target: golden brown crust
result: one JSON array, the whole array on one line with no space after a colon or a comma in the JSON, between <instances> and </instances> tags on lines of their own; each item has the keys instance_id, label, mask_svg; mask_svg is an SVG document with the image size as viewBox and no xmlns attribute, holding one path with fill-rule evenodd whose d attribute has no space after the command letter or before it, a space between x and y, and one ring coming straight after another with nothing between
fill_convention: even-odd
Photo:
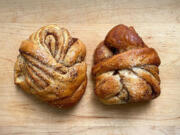
<instances>
[{"instance_id":1,"label":"golden brown crust","mask_svg":"<svg viewBox=\"0 0 180 135\"><path fill-rule=\"evenodd\" d=\"M16 84L29 93L34 94L42 100L59 107L67 107L71 106L79 101L82 96L84 92L86 87L87 81L86 68L87 70L86 64L84 60L86 53L86 49L84 44L78 39L72 38L67 30L63 28L60 28L55 25L49 25L39 29L36 33L33 33L28 40L23 41L21 45L19 50L20 54L17 59L15 66L15 72L14 79Z\"/></svg>"},{"instance_id":2,"label":"golden brown crust","mask_svg":"<svg viewBox=\"0 0 180 135\"><path fill-rule=\"evenodd\" d=\"M111 29L108 33L105 39L105 44L109 44L108 45L116 48L121 50L121 52L124 51L131 50L129 49L136 48L141 48L146 47L145 43L143 41L136 32L134 28L132 26L128 27L124 25L120 24L122 25L118 25Z\"/></svg>"},{"instance_id":3,"label":"golden brown crust","mask_svg":"<svg viewBox=\"0 0 180 135\"><path fill-rule=\"evenodd\" d=\"M143 41L136 32L133 27L128 27L124 25L117 25L109 31L104 41L99 44L96 49L94 55L94 65L92 69L92 73L95 79L95 92L99 99L105 104L120 104L132 102L138 102L150 100L160 95L160 83L158 66L160 65L160 59L157 53L153 48L149 48Z\"/></svg>"}]
</instances>

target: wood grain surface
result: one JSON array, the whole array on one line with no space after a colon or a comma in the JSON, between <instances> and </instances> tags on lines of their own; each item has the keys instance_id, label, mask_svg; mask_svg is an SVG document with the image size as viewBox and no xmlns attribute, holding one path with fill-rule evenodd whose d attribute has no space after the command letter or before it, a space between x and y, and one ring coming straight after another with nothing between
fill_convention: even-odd
<instances>
[{"instance_id":1,"label":"wood grain surface","mask_svg":"<svg viewBox=\"0 0 180 135\"><path fill-rule=\"evenodd\" d=\"M75 1L66 0L62 1L34 0L1 0L0 3L0 89L0 135L80 135L158 135L180 135L180 1L176 0L153 0L149 1L137 0L130 1L126 0L79 0ZM59 110L39 101L32 96L25 93L15 86L13 81L13 70L21 41L27 38L33 32L42 26L48 24L58 24L59 26L68 28L72 35L81 39L86 44L87 52L86 61L88 65L88 85L85 93L82 99L77 105L70 109L66 110ZM109 106L102 105L96 98L93 92L93 83L90 75L92 64L92 56L95 48L99 42L103 40L107 32L115 25L121 23L133 26L149 47L154 47L158 52L162 62L160 68L161 86L162 92L160 97L150 102L136 104Z\"/></svg>"}]
</instances>

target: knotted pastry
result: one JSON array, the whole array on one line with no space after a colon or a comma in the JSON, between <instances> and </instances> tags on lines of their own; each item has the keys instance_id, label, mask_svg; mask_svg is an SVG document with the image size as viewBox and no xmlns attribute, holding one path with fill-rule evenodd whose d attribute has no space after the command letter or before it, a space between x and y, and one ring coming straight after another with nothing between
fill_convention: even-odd
<instances>
[{"instance_id":1,"label":"knotted pastry","mask_svg":"<svg viewBox=\"0 0 180 135\"><path fill-rule=\"evenodd\" d=\"M86 64L84 60L86 53L86 49L84 44L80 40L76 38L72 38L68 30L59 27L55 25L49 25L39 29L37 32L32 34L27 40L23 41L21 45L19 50L20 54L17 59L15 66L15 76L14 74L15 83L19 86L24 90L36 96L45 101L58 107L67 107L71 106L80 100L85 91L87 83L86 68Z\"/></svg>"},{"instance_id":2,"label":"knotted pastry","mask_svg":"<svg viewBox=\"0 0 180 135\"><path fill-rule=\"evenodd\" d=\"M107 35L104 41L99 44L95 51L94 58L94 65L92 69L92 73L94 77L95 81L95 93L100 100L105 104L120 104L136 102L147 101L155 98L160 95L160 82L158 66L160 65L160 59L157 53L153 48L149 48L138 35L133 27L128 27L124 25L118 25L111 29Z\"/></svg>"}]
</instances>

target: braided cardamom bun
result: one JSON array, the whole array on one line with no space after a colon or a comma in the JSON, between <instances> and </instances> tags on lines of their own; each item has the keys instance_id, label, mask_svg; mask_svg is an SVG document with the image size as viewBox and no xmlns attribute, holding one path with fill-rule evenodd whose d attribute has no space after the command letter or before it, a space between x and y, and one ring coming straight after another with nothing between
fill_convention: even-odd
<instances>
[{"instance_id":1,"label":"braided cardamom bun","mask_svg":"<svg viewBox=\"0 0 180 135\"><path fill-rule=\"evenodd\" d=\"M109 31L104 41L99 44L95 51L94 58L94 65L92 69L92 73L94 77L95 81L95 93L100 100L105 104L120 104L136 102L147 101L155 98L160 95L160 82L158 66L160 65L160 59L157 53L153 48L149 48L138 35L133 27L128 27L124 25L117 25Z\"/></svg>"},{"instance_id":2,"label":"braided cardamom bun","mask_svg":"<svg viewBox=\"0 0 180 135\"><path fill-rule=\"evenodd\" d=\"M55 25L49 25L39 29L39 30L31 35L27 40L23 41L21 45L19 50L20 54L17 59L15 66L15 76L14 74L15 83L19 86L24 90L32 94L49 103L58 107L67 107L71 106L80 100L85 91L87 83L86 68L86 64L84 60L86 53L86 49L84 44L80 40L76 38L72 38L70 34L67 29L61 28Z\"/></svg>"}]
</instances>

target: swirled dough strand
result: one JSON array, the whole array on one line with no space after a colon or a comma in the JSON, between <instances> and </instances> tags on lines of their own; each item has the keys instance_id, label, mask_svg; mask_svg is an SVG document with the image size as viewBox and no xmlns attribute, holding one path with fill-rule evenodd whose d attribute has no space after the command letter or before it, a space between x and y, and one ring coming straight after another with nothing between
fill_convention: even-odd
<instances>
[{"instance_id":1,"label":"swirled dough strand","mask_svg":"<svg viewBox=\"0 0 180 135\"><path fill-rule=\"evenodd\" d=\"M94 77L95 83L95 92L98 98L105 104L122 104L127 103L147 101L155 98L160 95L160 82L158 66L160 65L160 59L157 53L153 48L149 48L138 35L133 27L128 27L124 25L120 24L111 29L107 35L104 41L99 44L96 49L94 55L94 65L92 69L92 73Z\"/></svg>"},{"instance_id":2,"label":"swirled dough strand","mask_svg":"<svg viewBox=\"0 0 180 135\"><path fill-rule=\"evenodd\" d=\"M86 50L85 46L79 39L71 37L71 36L67 29L63 28L59 28L58 26L54 25L49 25L39 29L39 30L31 35L27 40L23 41L21 45L19 50L20 54L17 59L14 70L15 70L14 79L16 84L29 93L35 95L42 100L47 102L58 107L68 107L73 105L78 102L84 93L87 83L86 68L86 64L84 60L86 54Z\"/></svg>"}]
</instances>

